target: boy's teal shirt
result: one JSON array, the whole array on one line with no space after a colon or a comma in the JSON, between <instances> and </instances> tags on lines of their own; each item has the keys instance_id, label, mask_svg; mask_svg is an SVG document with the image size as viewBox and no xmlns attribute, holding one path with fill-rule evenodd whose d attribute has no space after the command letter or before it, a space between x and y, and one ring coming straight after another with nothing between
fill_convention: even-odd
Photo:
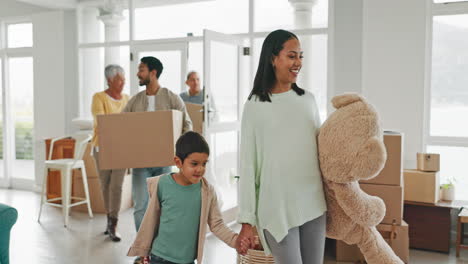
<instances>
[{"instance_id":1,"label":"boy's teal shirt","mask_svg":"<svg viewBox=\"0 0 468 264\"><path fill-rule=\"evenodd\" d=\"M160 224L158 232L153 242L151 253L162 258L175 263L191 263L197 258L197 246L201 209L201 182L185 186L178 184L173 178L173 174L164 174L160 179L157 193L161 209Z\"/></svg>"}]
</instances>

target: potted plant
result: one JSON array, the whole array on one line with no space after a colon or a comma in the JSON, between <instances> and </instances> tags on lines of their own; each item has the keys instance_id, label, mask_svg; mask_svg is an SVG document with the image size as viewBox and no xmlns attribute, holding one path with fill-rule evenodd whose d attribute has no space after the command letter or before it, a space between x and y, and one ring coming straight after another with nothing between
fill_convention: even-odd
<instances>
[{"instance_id":1,"label":"potted plant","mask_svg":"<svg viewBox=\"0 0 468 264\"><path fill-rule=\"evenodd\" d=\"M449 201L453 201L455 196L455 185L456 179L452 177L451 177L449 178L448 178L446 183L445 183L440 186L441 192L441 200Z\"/></svg>"}]
</instances>

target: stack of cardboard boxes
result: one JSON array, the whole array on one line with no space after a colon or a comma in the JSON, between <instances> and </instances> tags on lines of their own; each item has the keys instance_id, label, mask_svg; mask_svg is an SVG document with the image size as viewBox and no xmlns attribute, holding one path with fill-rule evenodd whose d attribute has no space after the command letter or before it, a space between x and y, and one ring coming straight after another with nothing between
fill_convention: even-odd
<instances>
[{"instance_id":1,"label":"stack of cardboard boxes","mask_svg":"<svg viewBox=\"0 0 468 264\"><path fill-rule=\"evenodd\" d=\"M417 170L404 170L404 177L405 185L404 200L407 201L427 203L436 204L439 200L439 191L440 181L439 176L440 162L440 158L439 154L417 153Z\"/></svg>"},{"instance_id":2,"label":"stack of cardboard boxes","mask_svg":"<svg viewBox=\"0 0 468 264\"><path fill-rule=\"evenodd\" d=\"M103 200L99 175L93 156L91 154L92 146L90 142L85 150L85 154L83 158L86 170L88 187L90 198L91 206L93 213L106 213L106 211ZM121 211L132 207L131 185L133 181L130 174L125 175L122 187L122 192ZM80 170L74 170L72 189L72 197L85 197L82 175ZM73 210L87 213L87 204L83 204L78 206L72 207Z\"/></svg>"},{"instance_id":3,"label":"stack of cardboard boxes","mask_svg":"<svg viewBox=\"0 0 468 264\"><path fill-rule=\"evenodd\" d=\"M405 263L409 263L409 248L408 225L403 220L403 187L402 164L403 157L402 153L403 137L401 133L385 131L384 136L384 141L387 152L387 158L385 166L378 176L372 179L360 182L361 189L369 195L378 196L384 201L386 208L386 213L384 219L377 227L379 231L392 248L397 256L401 258ZM351 246L341 241L337 241L336 248L336 255L337 261L354 262L364 259L356 245Z\"/></svg>"}]
</instances>

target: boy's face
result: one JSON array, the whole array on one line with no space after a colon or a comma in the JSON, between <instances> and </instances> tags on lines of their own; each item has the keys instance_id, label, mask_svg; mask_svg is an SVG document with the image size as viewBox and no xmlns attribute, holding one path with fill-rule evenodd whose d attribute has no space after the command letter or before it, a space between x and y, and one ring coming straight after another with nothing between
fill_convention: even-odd
<instances>
[{"instance_id":1,"label":"boy's face","mask_svg":"<svg viewBox=\"0 0 468 264\"><path fill-rule=\"evenodd\" d=\"M206 165L208 161L208 154L195 152L187 156L183 162L177 157L175 157L175 162L180 171L181 180L187 185L192 184L196 184L201 180L205 173Z\"/></svg>"}]
</instances>

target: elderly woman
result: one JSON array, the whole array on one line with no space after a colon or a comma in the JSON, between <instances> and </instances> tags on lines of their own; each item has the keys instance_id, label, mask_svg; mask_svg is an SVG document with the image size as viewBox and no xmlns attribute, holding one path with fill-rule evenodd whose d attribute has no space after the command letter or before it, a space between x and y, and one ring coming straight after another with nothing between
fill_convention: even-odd
<instances>
[{"instance_id":1,"label":"elderly woman","mask_svg":"<svg viewBox=\"0 0 468 264\"><path fill-rule=\"evenodd\" d=\"M121 201L122 186L125 173L125 169L109 170L101 170L99 167L98 157L99 153L97 130L97 115L105 114L120 113L126 105L129 99L128 95L122 93L125 82L124 71L122 66L112 64L105 67L105 76L109 87L104 91L94 94L92 102L92 112L94 119L94 133L92 141L93 148L93 152L100 179L105 208L107 213L107 225L105 234L108 234L112 241L117 242L121 240L119 234L117 234L116 229Z\"/></svg>"}]
</instances>

